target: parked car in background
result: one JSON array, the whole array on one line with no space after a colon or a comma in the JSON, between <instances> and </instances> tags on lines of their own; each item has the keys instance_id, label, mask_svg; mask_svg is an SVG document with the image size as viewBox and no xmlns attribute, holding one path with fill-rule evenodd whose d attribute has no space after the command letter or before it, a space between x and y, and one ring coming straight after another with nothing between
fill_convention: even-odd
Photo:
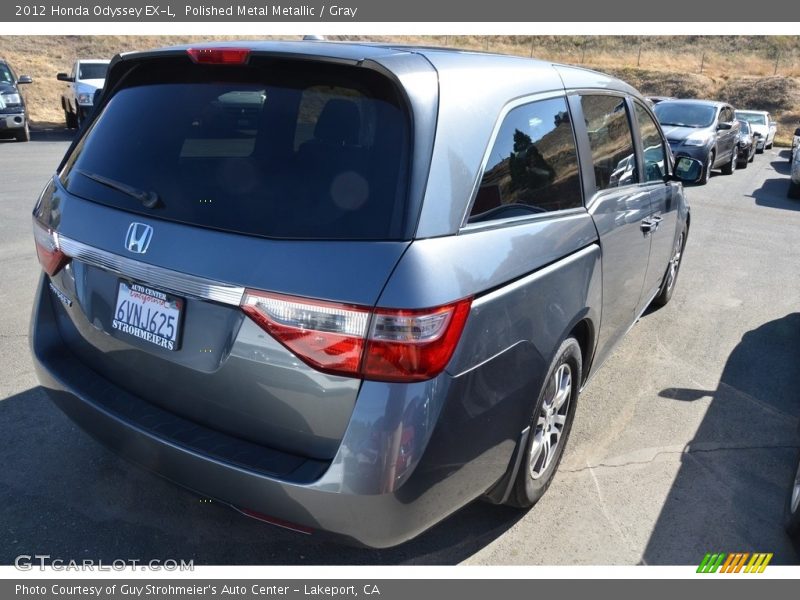
<instances>
[{"instance_id":1,"label":"parked car in background","mask_svg":"<svg viewBox=\"0 0 800 600\"><path fill-rule=\"evenodd\" d=\"M792 160L790 170L790 177L787 195L791 198L796 199L800 198L800 145L792 150Z\"/></svg>"},{"instance_id":2,"label":"parked car in background","mask_svg":"<svg viewBox=\"0 0 800 600\"><path fill-rule=\"evenodd\" d=\"M66 126L70 128L80 127L92 110L95 92L103 87L108 66L110 61L98 59L80 59L75 61L70 73L58 73L57 79L68 84L61 95L61 103L64 114Z\"/></svg>"},{"instance_id":3,"label":"parked car in background","mask_svg":"<svg viewBox=\"0 0 800 600\"><path fill-rule=\"evenodd\" d=\"M703 100L665 100L654 106L653 110L663 128L675 157L687 156L702 162L704 169L701 183L705 184L710 178L712 169L721 168L723 174L732 174L736 168L738 159L737 142L740 126L734 115L734 108L726 103Z\"/></svg>"},{"instance_id":4,"label":"parked car in background","mask_svg":"<svg viewBox=\"0 0 800 600\"><path fill-rule=\"evenodd\" d=\"M756 148L757 152L762 152L766 149L772 148L777 128L776 124L772 119L770 113L766 111L748 110L736 110L735 115L737 119L748 121L756 139Z\"/></svg>"},{"instance_id":5,"label":"parked car in background","mask_svg":"<svg viewBox=\"0 0 800 600\"><path fill-rule=\"evenodd\" d=\"M744 120L739 120L740 129L737 139L737 168L746 168L749 162L753 161L755 156L756 150L755 140L752 134L752 130L748 122Z\"/></svg>"},{"instance_id":6,"label":"parked car in background","mask_svg":"<svg viewBox=\"0 0 800 600\"><path fill-rule=\"evenodd\" d=\"M691 221L681 182L699 179L703 165L684 156L674 162L660 127L641 94L619 80L595 72L527 59L446 50L318 42L248 42L244 45L186 47L126 54L113 60L101 102L37 202L32 218L41 269L30 338L40 382L56 404L80 426L133 461L258 519L303 531L329 531L378 548L410 539L476 498L527 509L545 493L559 464L573 422L579 391L647 307L667 304L674 292Z\"/></svg>"},{"instance_id":7,"label":"parked car in background","mask_svg":"<svg viewBox=\"0 0 800 600\"><path fill-rule=\"evenodd\" d=\"M792 160L794 151L800 144L800 127L795 129L794 134L792 140L792 151L790 154L790 161Z\"/></svg>"},{"instance_id":8,"label":"parked car in background","mask_svg":"<svg viewBox=\"0 0 800 600\"><path fill-rule=\"evenodd\" d=\"M0 58L0 137L13 137L18 141L26 142L30 140L30 122L24 95L18 86L32 83L32 79L28 75L17 76L8 63Z\"/></svg>"}]
</instances>

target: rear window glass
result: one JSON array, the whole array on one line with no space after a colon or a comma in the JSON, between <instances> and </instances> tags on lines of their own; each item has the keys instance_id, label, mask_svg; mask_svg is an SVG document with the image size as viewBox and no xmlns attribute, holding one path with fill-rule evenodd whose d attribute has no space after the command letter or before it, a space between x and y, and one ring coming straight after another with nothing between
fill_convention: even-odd
<instances>
[{"instance_id":1,"label":"rear window glass","mask_svg":"<svg viewBox=\"0 0 800 600\"><path fill-rule=\"evenodd\" d=\"M273 62L245 67L213 67L182 64L180 69L159 68L132 74L127 86L116 93L70 157L62 174L62 182L71 193L96 202L158 218L246 234L288 239L403 239L405 227L405 173L409 145L407 117L391 84L378 74L361 69L333 66L321 68Z\"/></svg>"}]
</instances>

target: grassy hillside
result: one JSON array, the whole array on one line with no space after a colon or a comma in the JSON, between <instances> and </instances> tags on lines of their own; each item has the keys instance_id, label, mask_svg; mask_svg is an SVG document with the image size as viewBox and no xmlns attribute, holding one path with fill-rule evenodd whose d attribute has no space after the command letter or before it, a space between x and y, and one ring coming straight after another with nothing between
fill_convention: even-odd
<instances>
[{"instance_id":1,"label":"grassy hillside","mask_svg":"<svg viewBox=\"0 0 800 600\"><path fill-rule=\"evenodd\" d=\"M611 73L629 82L646 94L725 99L736 106L773 111L779 122L779 143L790 141L790 134L800 123L800 36L407 36L331 36L331 39L434 45L528 56L594 68ZM0 36L0 55L10 61L19 74L30 74L35 80L27 91L33 121L59 123L63 121L59 100L62 83L55 81L56 72L68 70L76 57L110 57L119 52L145 49L169 45L230 38L205 36ZM299 36L284 36L285 40Z\"/></svg>"}]
</instances>

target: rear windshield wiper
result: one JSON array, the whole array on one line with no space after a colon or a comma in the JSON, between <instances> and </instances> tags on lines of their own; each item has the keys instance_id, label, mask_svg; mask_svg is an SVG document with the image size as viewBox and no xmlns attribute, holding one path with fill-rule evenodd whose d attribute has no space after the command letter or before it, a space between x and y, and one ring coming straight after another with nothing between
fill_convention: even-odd
<instances>
[{"instance_id":1,"label":"rear windshield wiper","mask_svg":"<svg viewBox=\"0 0 800 600\"><path fill-rule=\"evenodd\" d=\"M76 172L85 177L110 188L125 194L141 202L147 208L154 208L158 206L160 199L157 193L153 191L144 191L126 184L104 176L79 169L75 169Z\"/></svg>"}]
</instances>

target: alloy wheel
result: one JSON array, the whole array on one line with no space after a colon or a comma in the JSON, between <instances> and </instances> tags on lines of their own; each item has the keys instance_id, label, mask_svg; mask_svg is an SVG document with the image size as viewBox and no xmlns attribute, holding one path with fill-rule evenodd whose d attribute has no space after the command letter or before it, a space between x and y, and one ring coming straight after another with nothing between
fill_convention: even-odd
<instances>
[{"instance_id":1,"label":"alloy wheel","mask_svg":"<svg viewBox=\"0 0 800 600\"><path fill-rule=\"evenodd\" d=\"M666 288L669 293L674 285L680 265L681 258L684 239L684 233L682 232L679 237L673 252L673 255L669 262L667 277L667 284Z\"/></svg>"},{"instance_id":2,"label":"alloy wheel","mask_svg":"<svg viewBox=\"0 0 800 600\"><path fill-rule=\"evenodd\" d=\"M798 464L797 472L794 480L790 504L790 509L792 514L796 514L800 505L800 464Z\"/></svg>"},{"instance_id":3,"label":"alloy wheel","mask_svg":"<svg viewBox=\"0 0 800 600\"><path fill-rule=\"evenodd\" d=\"M557 368L548 382L543 401L535 425L530 455L529 470L530 476L534 479L538 479L544 475L557 455L569 413L573 385L572 370L569 364L564 363Z\"/></svg>"}]
</instances>

